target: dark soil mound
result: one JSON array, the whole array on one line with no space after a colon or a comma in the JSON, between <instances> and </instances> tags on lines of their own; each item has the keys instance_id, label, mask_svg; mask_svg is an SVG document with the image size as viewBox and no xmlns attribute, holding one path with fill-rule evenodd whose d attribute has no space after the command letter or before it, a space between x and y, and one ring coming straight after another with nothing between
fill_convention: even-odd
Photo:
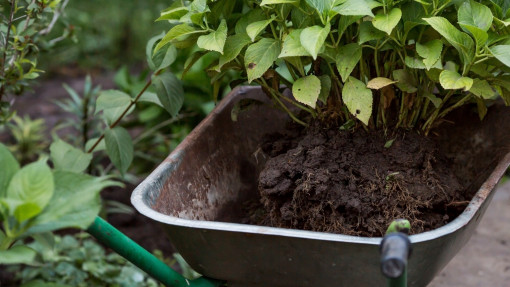
<instances>
[{"instance_id":1,"label":"dark soil mound","mask_svg":"<svg viewBox=\"0 0 510 287\"><path fill-rule=\"evenodd\" d=\"M259 178L259 188L266 213L254 223L278 227L291 228L338 233L362 236L379 236L383 235L389 223L395 218L405 218L411 221L413 234L433 229L445 224L459 214L466 204L459 209L459 203L467 200L463 194L465 186L461 185L453 171L451 162L439 152L437 145L430 139L419 135L414 132L399 132L396 136L388 138L381 132L367 132L361 129L354 133L348 132L340 132L336 129L323 129L318 125L314 125L307 129L305 134L296 139L283 138L274 142L274 137L262 147L270 157ZM385 147L389 139L394 140L390 147Z\"/></svg>"}]
</instances>

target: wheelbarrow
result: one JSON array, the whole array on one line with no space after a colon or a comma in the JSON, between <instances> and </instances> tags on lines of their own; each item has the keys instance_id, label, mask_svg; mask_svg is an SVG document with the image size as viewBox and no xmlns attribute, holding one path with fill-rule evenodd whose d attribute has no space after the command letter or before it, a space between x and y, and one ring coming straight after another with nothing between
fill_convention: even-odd
<instances>
[{"instance_id":1,"label":"wheelbarrow","mask_svg":"<svg viewBox=\"0 0 510 287\"><path fill-rule=\"evenodd\" d=\"M223 286L225 282L219 280L203 277L191 280L185 278L157 258L100 217L97 217L93 223L86 231L92 235L100 242L109 247L129 261L166 286L171 287L183 287L187 286L196 287L216 287ZM410 227L408 220L396 220L389 227L386 235L381 242L380 246L381 254L380 264L382 273L388 278L387 287L407 287L407 263L411 248L411 243L407 236Z\"/></svg>"},{"instance_id":2,"label":"wheelbarrow","mask_svg":"<svg viewBox=\"0 0 510 287\"><path fill-rule=\"evenodd\" d=\"M162 164L133 191L131 202L140 213L163 224L169 240L193 269L207 277L225 280L232 287L269 287L368 286L383 286L385 279L380 270L379 246L383 238L370 238L242 224L224 218L257 192L256 177L261 168L263 159L255 153L263 135L281 130L285 122L280 113L265 105L258 105L240 114L236 123L231 120L231 111L235 104L242 99L267 100L262 90L251 87L241 87L236 89L218 105L212 113L172 153ZM482 154L468 154L468 156L500 160L484 170L484 181L476 184L479 189L462 214L446 225L431 231L409 236L413 249L413 255L409 260L406 279L410 287L425 287L446 265L470 238L488 207L493 196L495 187L510 164L510 155ZM508 109L491 110L484 121L485 127L479 127L479 121L469 123L464 119L450 129L458 128L466 130L460 141L474 140L485 145L491 142L508 144L507 128L510 121ZM185 286L219 286L221 282L203 278L193 281L188 281L155 262L161 269L157 278L169 286L182 286L170 284L190 284ZM97 229L109 230L97 221ZM167 210L157 209L159 203ZM113 246L120 240L113 239Z\"/></svg>"}]
</instances>

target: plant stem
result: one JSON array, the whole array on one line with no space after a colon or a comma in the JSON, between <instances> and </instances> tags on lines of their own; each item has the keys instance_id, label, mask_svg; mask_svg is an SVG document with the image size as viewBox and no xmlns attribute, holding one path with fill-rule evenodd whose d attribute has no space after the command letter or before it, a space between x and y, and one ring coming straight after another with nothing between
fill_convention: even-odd
<instances>
[{"instance_id":1,"label":"plant stem","mask_svg":"<svg viewBox=\"0 0 510 287\"><path fill-rule=\"evenodd\" d=\"M115 128L129 111L138 101L142 95L149 87L152 83L152 76L151 77L147 82L146 84L136 97L123 112L117 119L116 121L111 124L108 128L111 129ZM105 136L105 132L103 132L101 136L97 139L93 146L86 152L88 153L92 153L99 144L104 138ZM160 74L164 70L158 70L152 75L156 76Z\"/></svg>"},{"instance_id":2,"label":"plant stem","mask_svg":"<svg viewBox=\"0 0 510 287\"><path fill-rule=\"evenodd\" d=\"M9 3L11 4L11 9L8 23L5 41L3 55L2 64L0 72L0 76L3 77L5 74L5 66L7 53L9 42L11 27L13 20L14 12L15 0L13 0ZM1 101L4 95L5 89L5 83L3 83L0 88L0 101Z\"/></svg>"},{"instance_id":3,"label":"plant stem","mask_svg":"<svg viewBox=\"0 0 510 287\"><path fill-rule=\"evenodd\" d=\"M273 98L287 113L295 122L304 126L307 127L308 125L296 117L288 108L279 98L280 96L276 94L276 92L268 85L267 84L264 79L260 78L262 79L256 81L262 86L270 93Z\"/></svg>"}]
</instances>

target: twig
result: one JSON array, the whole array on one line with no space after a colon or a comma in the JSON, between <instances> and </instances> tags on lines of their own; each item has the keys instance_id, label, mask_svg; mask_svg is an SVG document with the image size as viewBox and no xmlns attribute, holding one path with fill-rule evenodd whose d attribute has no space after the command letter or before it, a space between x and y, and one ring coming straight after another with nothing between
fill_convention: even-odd
<instances>
[{"instance_id":1,"label":"twig","mask_svg":"<svg viewBox=\"0 0 510 287\"><path fill-rule=\"evenodd\" d=\"M123 112L108 128L111 129L115 128L129 111L138 101L142 95L149 87L152 83L152 77L151 77L143 88L136 97L128 106ZM101 136L97 139L93 146L86 152L88 153L92 153L99 144L104 138L105 136L105 132L103 132ZM159 70L152 75L156 76L159 75L163 70Z\"/></svg>"},{"instance_id":2,"label":"twig","mask_svg":"<svg viewBox=\"0 0 510 287\"><path fill-rule=\"evenodd\" d=\"M58 10L56 10L50 23L47 28L40 31L39 34L41 35L45 35L49 34L52 30L58 19L64 10L67 5L69 1L70 0L65 0L62 4Z\"/></svg>"}]
</instances>

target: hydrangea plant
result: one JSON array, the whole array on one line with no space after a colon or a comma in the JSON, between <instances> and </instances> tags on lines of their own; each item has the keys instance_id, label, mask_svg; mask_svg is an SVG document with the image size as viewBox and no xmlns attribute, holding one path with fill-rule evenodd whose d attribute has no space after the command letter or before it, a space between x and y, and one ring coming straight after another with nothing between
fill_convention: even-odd
<instances>
[{"instance_id":1,"label":"hydrangea plant","mask_svg":"<svg viewBox=\"0 0 510 287\"><path fill-rule=\"evenodd\" d=\"M333 122L341 126L362 126L368 129L414 128L426 134L449 112L467 103L477 103L480 118L484 117L487 111L487 102L501 97L506 103L510 103L510 2L502 0L307 0L196 0L192 1L175 1L172 6L161 12L160 21L168 21L171 25L169 31L155 46L154 53L164 49L171 50L194 46L200 48L188 60L186 69L204 54L216 54L216 60L209 68L213 83L230 71L240 71L240 80L232 84L247 82L259 84L268 95L298 123L307 125L310 118ZM308 113L311 117L291 112L286 103L291 104ZM294 98L290 99L282 95L282 85L292 89Z\"/></svg>"}]
</instances>

